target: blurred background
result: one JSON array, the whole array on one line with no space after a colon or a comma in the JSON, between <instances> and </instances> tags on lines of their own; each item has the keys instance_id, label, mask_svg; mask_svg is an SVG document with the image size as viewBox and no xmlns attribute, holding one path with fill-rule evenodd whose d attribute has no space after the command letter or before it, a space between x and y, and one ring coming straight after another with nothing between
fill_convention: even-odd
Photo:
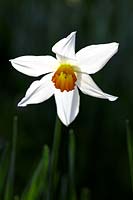
<instances>
[{"instance_id":1,"label":"blurred background","mask_svg":"<svg viewBox=\"0 0 133 200\"><path fill-rule=\"evenodd\" d=\"M119 97L118 101L112 102L95 98L81 94L81 102L79 115L69 128L63 126L61 140L59 163L60 172L63 173L67 171L67 162L68 129L73 128L76 140L76 167L75 171L76 177L76 189L79 194L82 187L90 189L92 199L130 199L131 195L131 186L128 159L126 135L126 120L129 120L131 130L133 127L133 108L132 106L133 92L132 88L133 84L133 0L41 0L24 0L20 1L16 0L0 0L0 73L1 74L0 83L0 152L8 142L10 143L12 136L12 122L14 114L18 116L18 122L19 130L17 142L17 151L15 175L15 193L20 194L40 157L44 144L48 144L50 148L53 141L53 133L56 115L56 106L53 98L41 104L35 105L30 105L25 108L17 108L17 104L24 95L28 87L35 79L22 74L16 71L9 62L9 59L24 55L54 55L51 51L52 46L59 40L76 30L77 31L76 46L76 51L88 45L101 43L116 42L120 43L119 51L107 64L101 71L92 76L98 85L106 92Z\"/></svg>"}]
</instances>

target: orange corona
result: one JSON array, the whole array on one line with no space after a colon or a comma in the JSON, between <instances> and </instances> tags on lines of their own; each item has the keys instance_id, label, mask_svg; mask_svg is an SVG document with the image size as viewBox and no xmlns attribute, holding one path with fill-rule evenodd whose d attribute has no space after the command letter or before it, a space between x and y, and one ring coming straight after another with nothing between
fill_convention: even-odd
<instances>
[{"instance_id":1,"label":"orange corona","mask_svg":"<svg viewBox=\"0 0 133 200\"><path fill-rule=\"evenodd\" d=\"M72 66L68 64L61 64L60 66L54 74L52 78L52 80L56 88L61 90L61 92L65 91L66 90L67 92L73 90L75 86L75 83L77 79Z\"/></svg>"}]
</instances>

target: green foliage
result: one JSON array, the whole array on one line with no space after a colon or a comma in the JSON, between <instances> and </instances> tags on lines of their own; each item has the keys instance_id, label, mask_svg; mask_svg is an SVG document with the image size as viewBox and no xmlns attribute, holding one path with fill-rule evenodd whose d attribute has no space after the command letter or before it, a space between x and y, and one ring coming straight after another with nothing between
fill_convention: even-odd
<instances>
[{"instance_id":1,"label":"green foliage","mask_svg":"<svg viewBox=\"0 0 133 200\"><path fill-rule=\"evenodd\" d=\"M27 187L22 195L22 196L21 200L35 200L39 197L40 197L43 192L43 195L46 196L47 192L47 177L48 173L49 157L49 150L48 146L44 146L44 149L43 154L39 163L38 163L37 167L34 172L32 177Z\"/></svg>"},{"instance_id":2,"label":"green foliage","mask_svg":"<svg viewBox=\"0 0 133 200\"><path fill-rule=\"evenodd\" d=\"M55 195L56 187L57 189L58 179L59 178L58 175L57 166L59 150L61 137L61 123L59 119L58 118L57 116L56 121L54 135L53 145L51 154L50 163L49 179L48 188L48 193L47 200L53 200Z\"/></svg>"},{"instance_id":3,"label":"green foliage","mask_svg":"<svg viewBox=\"0 0 133 200\"><path fill-rule=\"evenodd\" d=\"M24 190L21 194L15 195L14 191L15 183L15 170L16 150L18 126L17 121L17 117L14 117L13 126L13 137L12 144L11 153L10 153L8 144L3 152L2 154L0 164L0 198L4 198L4 200L43 200L41 199L54 200L56 196L56 198L60 200L91 200L91 190L87 188L81 189L80 198L78 198L76 186L75 181L75 166L76 158L75 160L76 151L76 147L75 134L71 128L69 132L68 145L68 164L67 173L60 175L58 166L59 160L59 151L61 143L61 123L57 117L54 134L54 139L52 149L50 154L49 150L49 146L45 145L40 160L37 165L32 174L32 176ZM133 180L133 156L131 132L127 121L127 149L129 161L130 174L131 180L131 186L132 188Z\"/></svg>"},{"instance_id":4,"label":"green foliage","mask_svg":"<svg viewBox=\"0 0 133 200\"><path fill-rule=\"evenodd\" d=\"M55 196L59 196L61 200L77 200L76 194L75 177L75 155L76 151L75 142L75 137L72 129L69 132L68 155L68 174L66 175L59 176L58 167L59 157L59 153L61 138L61 122L57 117L55 127L53 144L52 149L50 154L49 151L49 147L45 144L42 155L39 162L36 167L32 174L32 176L24 190L21 194L15 195L14 191L15 179L15 170L16 150L17 138L18 128L17 117L14 117L13 126L13 136L11 154L9 150L9 146L6 146L1 158L0 167L0 199L4 196L4 200L36 200L43 199L54 200ZM83 196L87 196L85 192L82 192L81 199L82 200Z\"/></svg>"}]
</instances>

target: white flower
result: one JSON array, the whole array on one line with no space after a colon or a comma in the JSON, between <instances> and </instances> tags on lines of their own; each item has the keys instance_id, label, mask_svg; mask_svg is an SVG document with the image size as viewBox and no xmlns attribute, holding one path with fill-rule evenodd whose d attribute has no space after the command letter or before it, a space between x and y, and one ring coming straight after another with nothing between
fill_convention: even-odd
<instances>
[{"instance_id":1,"label":"white flower","mask_svg":"<svg viewBox=\"0 0 133 200\"><path fill-rule=\"evenodd\" d=\"M93 74L103 68L104 66L109 60L118 50L118 43L113 42L113 43L94 45L88 46L79 50L75 55L75 38L76 32L72 32L68 37L62 39L58 42L52 47L52 51L56 54L56 58L47 55L45 56L23 56L10 60L13 67L17 70L27 75L36 77L41 75L45 75L39 80L33 82L28 89L26 93L24 98L19 102L18 106L24 107L30 104L35 104L40 103L48 99L53 95L54 95L57 108L57 113L61 121L67 126L75 119L79 111L80 99L79 95L78 88L85 94L95 97L104 99L108 99L110 101L114 101L118 98L103 92L95 83L92 79L89 74Z\"/></svg>"}]
</instances>

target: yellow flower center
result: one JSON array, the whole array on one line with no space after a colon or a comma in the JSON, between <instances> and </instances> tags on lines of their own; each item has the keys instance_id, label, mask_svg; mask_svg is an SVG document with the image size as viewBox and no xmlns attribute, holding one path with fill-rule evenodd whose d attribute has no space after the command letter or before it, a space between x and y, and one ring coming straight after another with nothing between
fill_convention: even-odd
<instances>
[{"instance_id":1,"label":"yellow flower center","mask_svg":"<svg viewBox=\"0 0 133 200\"><path fill-rule=\"evenodd\" d=\"M62 93L65 89L67 92L73 90L75 86L75 83L77 79L75 74L74 71L73 66L69 64L61 64L60 66L54 74L52 78L52 80L56 88L61 90Z\"/></svg>"}]
</instances>

